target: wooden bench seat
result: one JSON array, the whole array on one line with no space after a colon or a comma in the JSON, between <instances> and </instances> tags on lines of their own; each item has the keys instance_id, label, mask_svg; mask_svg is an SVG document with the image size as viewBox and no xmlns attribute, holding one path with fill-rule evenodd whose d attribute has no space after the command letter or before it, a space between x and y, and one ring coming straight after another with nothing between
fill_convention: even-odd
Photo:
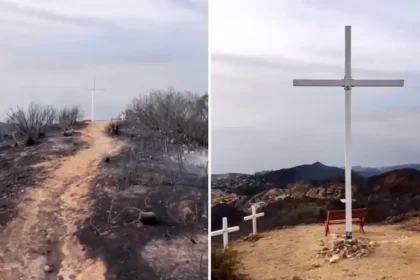
<instances>
[{"instance_id":1,"label":"wooden bench seat","mask_svg":"<svg viewBox=\"0 0 420 280\"><path fill-rule=\"evenodd\" d=\"M330 231L329 230L329 225L340 224L345 224L345 210L336 210L332 211L328 211L327 218L325 222L325 236L327 236ZM359 209L353 209L352 212L352 223L354 224L358 224L359 226L359 232L364 233L365 233L363 226L364 226L367 212L367 208L363 208Z\"/></svg>"}]
</instances>

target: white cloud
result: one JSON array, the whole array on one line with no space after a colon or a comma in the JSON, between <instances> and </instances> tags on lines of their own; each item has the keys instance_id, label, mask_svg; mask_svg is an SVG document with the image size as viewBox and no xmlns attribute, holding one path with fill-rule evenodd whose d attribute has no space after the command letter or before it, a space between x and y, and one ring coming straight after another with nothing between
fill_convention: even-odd
<instances>
[{"instance_id":1,"label":"white cloud","mask_svg":"<svg viewBox=\"0 0 420 280\"><path fill-rule=\"evenodd\" d=\"M420 21L415 11L420 4L414 1L385 2L381 1L329 1L325 0L303 1L263 1L249 0L233 1L213 0L210 5L210 47L212 51L212 90L211 94L212 124L214 139L212 143L212 170L216 172L242 171L246 172L278 168L318 161L336 165L343 165L343 142L344 94L342 88L297 88L292 86L292 80L298 78L344 78L344 25L352 25L352 56L353 78L384 78L405 79L405 88L354 88L353 95L354 164L376 165L415 162L420 155L416 148L420 134L413 128L420 116L420 111L411 109L420 105L418 76L420 72L419 40L416 31Z\"/></svg>"},{"instance_id":2,"label":"white cloud","mask_svg":"<svg viewBox=\"0 0 420 280\"><path fill-rule=\"evenodd\" d=\"M0 47L0 96L2 100L0 104L0 120L4 117L3 113L10 105L25 104L30 100L42 103L52 102L61 107L65 102L81 104L87 112L90 107L88 93L82 89L91 85L93 76L96 76L99 85L107 88L102 101L98 98L97 109L98 118L108 118L122 110L132 97L140 93L145 93L153 88L165 89L171 86L181 89L203 92L207 91L207 27L207 0L159 0L91 1L10 0L6 1L0 0L0 36L2 40Z\"/></svg>"}]
</instances>

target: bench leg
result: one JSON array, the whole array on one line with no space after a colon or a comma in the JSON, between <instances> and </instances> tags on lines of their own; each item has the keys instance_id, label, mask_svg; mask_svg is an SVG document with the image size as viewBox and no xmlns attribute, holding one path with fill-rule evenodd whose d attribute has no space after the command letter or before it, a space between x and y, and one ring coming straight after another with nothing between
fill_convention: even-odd
<instances>
[{"instance_id":1,"label":"bench leg","mask_svg":"<svg viewBox=\"0 0 420 280\"><path fill-rule=\"evenodd\" d=\"M360 228L359 231L364 234L365 234L364 227L363 229L364 225L364 222L360 222L360 226L359 224Z\"/></svg>"},{"instance_id":2,"label":"bench leg","mask_svg":"<svg viewBox=\"0 0 420 280\"><path fill-rule=\"evenodd\" d=\"M329 232L329 223L326 222L325 225L325 236L327 236Z\"/></svg>"}]
</instances>

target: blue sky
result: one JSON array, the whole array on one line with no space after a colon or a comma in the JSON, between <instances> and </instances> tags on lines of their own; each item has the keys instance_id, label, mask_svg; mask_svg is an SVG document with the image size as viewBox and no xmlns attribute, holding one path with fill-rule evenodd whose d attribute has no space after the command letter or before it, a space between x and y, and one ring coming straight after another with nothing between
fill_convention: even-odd
<instances>
[{"instance_id":1,"label":"blue sky","mask_svg":"<svg viewBox=\"0 0 420 280\"><path fill-rule=\"evenodd\" d=\"M107 89L96 98L95 113L98 119L107 119L121 112L134 96L146 93L152 89L166 89L170 87L202 93L207 91L208 81L208 9L206 0L125 0L119 1L103 0L75 1L27 0L0 0L0 62L0 120L5 117L5 112L10 106L25 105L32 101L59 106L70 104L80 104L88 117L90 110L90 92L82 90L92 85L93 76L96 76L97 86Z\"/></svg>"},{"instance_id":2,"label":"blue sky","mask_svg":"<svg viewBox=\"0 0 420 280\"><path fill-rule=\"evenodd\" d=\"M291 81L296 78L320 78L341 79L344 75L344 25L352 25L352 78L405 79L405 88L355 88L352 93L353 125L353 148L352 161L354 165L376 166L420 162L420 133L417 128L420 118L420 83L418 78L420 73L420 40L417 32L420 20L417 14L420 4L415 1L330 1L324 0L302 1L213 0L210 4L210 41L212 53L211 107L212 111L212 172L252 172L270 169L276 169L320 161L326 164L344 166L344 91L340 88L294 88Z\"/></svg>"}]
</instances>

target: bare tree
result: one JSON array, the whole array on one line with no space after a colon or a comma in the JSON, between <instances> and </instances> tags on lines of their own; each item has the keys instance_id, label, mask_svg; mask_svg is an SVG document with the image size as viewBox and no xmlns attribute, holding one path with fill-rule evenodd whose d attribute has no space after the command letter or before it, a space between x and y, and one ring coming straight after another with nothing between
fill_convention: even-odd
<instances>
[{"instance_id":1,"label":"bare tree","mask_svg":"<svg viewBox=\"0 0 420 280\"><path fill-rule=\"evenodd\" d=\"M46 132L47 126L53 123L56 115L56 111L53 107L49 106L42 106L38 104L31 102L28 107L26 111L21 107L18 106L15 110L11 108L9 113L7 113L9 122L14 125L14 126L18 132L25 136L27 145L32 145L37 143L39 138L45 136Z\"/></svg>"},{"instance_id":2,"label":"bare tree","mask_svg":"<svg viewBox=\"0 0 420 280\"><path fill-rule=\"evenodd\" d=\"M136 122L144 128L159 131L171 135L181 135L188 140L196 142L202 145L207 145L208 139L208 95L201 96L187 91L181 92L171 88L167 91L159 91L155 90L151 92L146 96L139 96L133 99L126 113L127 120Z\"/></svg>"},{"instance_id":3,"label":"bare tree","mask_svg":"<svg viewBox=\"0 0 420 280\"><path fill-rule=\"evenodd\" d=\"M70 127L74 126L77 122L78 121L82 119L84 115L82 110L79 106L75 105L70 108L66 107L61 109L58 115L58 122L63 125Z\"/></svg>"}]
</instances>

